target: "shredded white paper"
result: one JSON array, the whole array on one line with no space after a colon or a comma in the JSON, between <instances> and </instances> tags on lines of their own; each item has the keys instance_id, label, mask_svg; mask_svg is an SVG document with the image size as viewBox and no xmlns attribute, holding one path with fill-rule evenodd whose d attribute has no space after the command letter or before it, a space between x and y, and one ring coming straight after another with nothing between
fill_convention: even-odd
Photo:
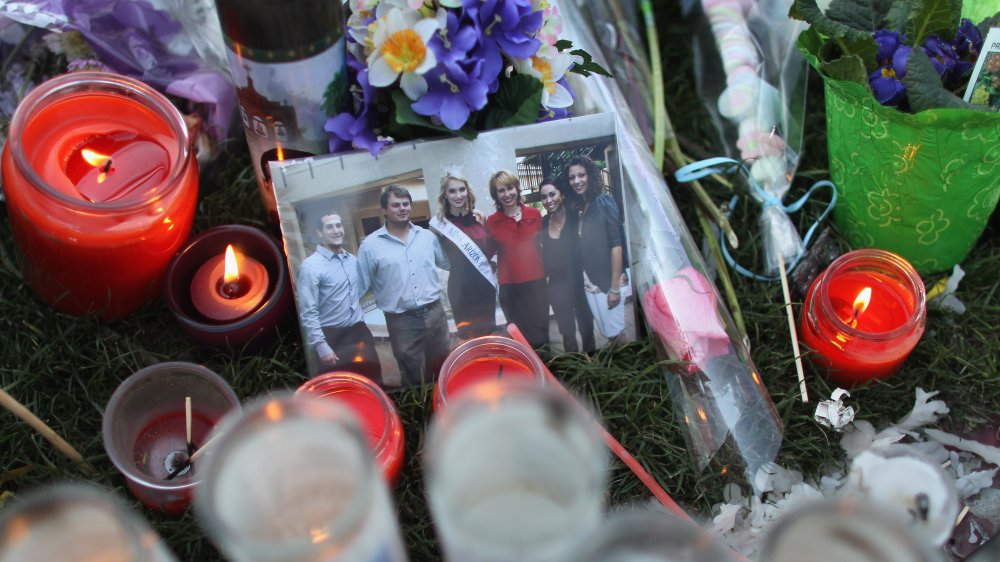
<instances>
[{"instance_id":1,"label":"shredded white paper","mask_svg":"<svg viewBox=\"0 0 1000 562\"><path fill-rule=\"evenodd\" d=\"M906 461L902 463L921 467L914 471L900 470L894 465L879 482L867 477L868 487L879 486L883 495L893 495L891 488L898 492L896 500L905 512L908 507L917 510L926 507L928 512L919 533L926 540L940 541L947 538L955 523L955 503L941 500L954 494L980 516L1000 521L1000 502L983 500L998 469L983 462L1000 465L1000 449L925 427L950 411L942 400L932 400L938 393L917 388L912 410L896 423L878 430L867 420L855 420L844 425L841 444L849 460L879 449L902 448L936 467L945 475L942 482L929 485L926 467ZM831 467L817 482L805 480L801 472L769 462L758 471L753 483L763 495L745 497L738 491L726 490L725 503L714 505L712 526L726 543L749 558L755 558L762 537L766 535L771 525L791 509L807 503L842 497L851 492L844 466ZM843 391L832 394L833 415L824 417L833 420L848 394ZM917 493L926 493L933 502L917 505L914 500ZM866 455L859 461L863 464L873 459ZM875 462L881 467L888 461ZM947 450L946 445L961 451ZM891 501L882 497L881 504ZM911 472L900 478L900 472ZM937 515L929 517L936 507ZM915 519L907 513L909 522Z\"/></svg>"},{"instance_id":2,"label":"shredded white paper","mask_svg":"<svg viewBox=\"0 0 1000 562\"><path fill-rule=\"evenodd\" d=\"M830 400L823 400L818 403L814 416L815 420L820 424L840 433L848 424L854 420L855 414L854 408L843 403L843 398L850 397L850 393L844 389L838 388L833 392Z\"/></svg>"}]
</instances>

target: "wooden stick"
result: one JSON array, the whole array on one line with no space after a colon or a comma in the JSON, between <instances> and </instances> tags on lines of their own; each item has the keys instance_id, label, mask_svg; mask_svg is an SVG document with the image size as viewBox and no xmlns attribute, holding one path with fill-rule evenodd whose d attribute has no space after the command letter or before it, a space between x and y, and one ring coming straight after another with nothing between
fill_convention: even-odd
<instances>
[{"instance_id":1,"label":"wooden stick","mask_svg":"<svg viewBox=\"0 0 1000 562\"><path fill-rule=\"evenodd\" d=\"M91 476L97 475L97 471L90 465L82 460L82 455L56 432L26 407L1 388L0 390L0 404L15 416L26 423L73 462L77 462L81 471Z\"/></svg>"},{"instance_id":2,"label":"wooden stick","mask_svg":"<svg viewBox=\"0 0 1000 562\"><path fill-rule=\"evenodd\" d=\"M185 413L186 435L186 444L189 456L194 453L194 445L192 437L192 406L191 397L187 396L185 399Z\"/></svg>"},{"instance_id":3,"label":"wooden stick","mask_svg":"<svg viewBox=\"0 0 1000 562\"><path fill-rule=\"evenodd\" d=\"M214 435L209 439L192 454L189 459L187 463L193 463L206 451L212 446L217 443L219 438L223 434L220 432Z\"/></svg>"},{"instance_id":4,"label":"wooden stick","mask_svg":"<svg viewBox=\"0 0 1000 562\"><path fill-rule=\"evenodd\" d=\"M222 434L221 432L216 434L209 439L200 447L193 452L188 459L169 474L166 479L171 480L197 461L200 456L213 445L214 445Z\"/></svg>"},{"instance_id":5,"label":"wooden stick","mask_svg":"<svg viewBox=\"0 0 1000 562\"><path fill-rule=\"evenodd\" d=\"M808 403L809 402L798 340L791 299L783 256L778 252L778 263L784 301L792 344L797 375L802 403Z\"/></svg>"}]
</instances>

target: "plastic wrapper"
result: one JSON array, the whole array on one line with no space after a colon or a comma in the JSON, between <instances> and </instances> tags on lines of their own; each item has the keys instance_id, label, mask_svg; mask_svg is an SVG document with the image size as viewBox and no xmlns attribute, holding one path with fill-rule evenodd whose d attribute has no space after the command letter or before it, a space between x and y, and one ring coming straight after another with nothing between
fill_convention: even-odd
<instances>
[{"instance_id":1,"label":"plastic wrapper","mask_svg":"<svg viewBox=\"0 0 1000 562\"><path fill-rule=\"evenodd\" d=\"M665 182L616 81L597 76L574 78L573 88L577 95L574 111L584 113L618 110L620 116L619 149L625 178L626 220L631 242L629 253L638 302L643 303L643 316L653 332L652 338L669 386L676 416L683 428L690 453L700 470L712 465L719 471L742 477L753 486L758 469L775 459L784 430L773 404L724 304L705 274L705 264L670 195ZM602 65L607 59L576 4L559 4L566 23L565 33L574 44L593 54Z\"/></svg>"},{"instance_id":2,"label":"plastic wrapper","mask_svg":"<svg viewBox=\"0 0 1000 562\"><path fill-rule=\"evenodd\" d=\"M802 128L808 67L795 47L795 40L803 24L787 18L790 0L701 0L687 3L688 17L695 23L694 52L697 87L717 128L726 156L748 162L750 176L756 184L750 195L763 207L759 221L762 237L765 274L774 276L778 271L778 256L792 269L804 251L804 244L781 203L791 184L797 165L802 143Z\"/></svg>"},{"instance_id":3,"label":"plastic wrapper","mask_svg":"<svg viewBox=\"0 0 1000 562\"><path fill-rule=\"evenodd\" d=\"M74 31L81 33L103 64L118 72L143 81L170 95L186 99L203 107L207 132L215 141L226 139L235 101L235 93L225 74L202 58L210 41L210 35L199 30L193 21L210 21L205 12L195 9L201 2L181 7L171 0L32 0L0 4L0 17L55 32ZM184 14L188 27L178 20L177 14Z\"/></svg>"}]
</instances>

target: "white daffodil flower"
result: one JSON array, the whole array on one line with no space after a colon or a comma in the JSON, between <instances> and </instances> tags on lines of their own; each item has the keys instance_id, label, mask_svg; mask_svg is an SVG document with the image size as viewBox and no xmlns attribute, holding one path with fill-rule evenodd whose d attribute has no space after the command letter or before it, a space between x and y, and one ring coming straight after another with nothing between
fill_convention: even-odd
<instances>
[{"instance_id":1,"label":"white daffodil flower","mask_svg":"<svg viewBox=\"0 0 1000 562\"><path fill-rule=\"evenodd\" d=\"M378 18L372 25L373 32L371 36L373 49L367 60L371 85L377 87L387 87L400 78L400 86L409 99L418 100L427 90L427 84L423 74L434 68L438 62L434 53L427 45L440 25L434 18L421 18L418 12L392 8Z\"/></svg>"}]
</instances>

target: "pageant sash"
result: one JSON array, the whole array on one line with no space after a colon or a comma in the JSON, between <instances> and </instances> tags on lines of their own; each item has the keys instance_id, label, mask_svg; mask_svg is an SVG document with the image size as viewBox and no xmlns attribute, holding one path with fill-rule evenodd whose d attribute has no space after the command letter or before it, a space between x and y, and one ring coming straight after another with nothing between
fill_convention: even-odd
<instances>
[{"instance_id":1,"label":"pageant sash","mask_svg":"<svg viewBox=\"0 0 1000 562\"><path fill-rule=\"evenodd\" d=\"M460 229L449 221L442 220L435 216L430 219L429 225L433 230L446 238L454 244L485 279L497 289L497 281L492 269L490 262L476 243Z\"/></svg>"}]
</instances>

